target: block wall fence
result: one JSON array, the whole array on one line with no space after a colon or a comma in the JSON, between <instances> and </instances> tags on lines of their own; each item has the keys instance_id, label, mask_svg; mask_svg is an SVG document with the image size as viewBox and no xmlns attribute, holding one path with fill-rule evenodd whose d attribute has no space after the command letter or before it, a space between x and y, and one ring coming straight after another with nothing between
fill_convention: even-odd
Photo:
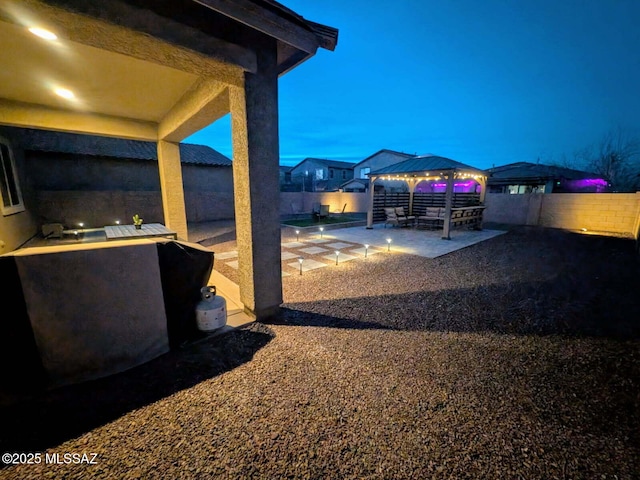
<instances>
[{"instance_id":1,"label":"block wall fence","mask_svg":"<svg viewBox=\"0 0 640 480\"><path fill-rule=\"evenodd\" d=\"M487 193L485 200L486 207L484 221L507 224L539 226L572 230L584 229L602 234L620 235L638 238L640 226L640 192L635 193L523 194L516 195ZM339 212L345 204L345 213L363 213L367 211L369 203L369 193L341 192L281 192L280 214L284 216L299 213L311 212L314 203L329 204L331 212Z\"/></svg>"}]
</instances>

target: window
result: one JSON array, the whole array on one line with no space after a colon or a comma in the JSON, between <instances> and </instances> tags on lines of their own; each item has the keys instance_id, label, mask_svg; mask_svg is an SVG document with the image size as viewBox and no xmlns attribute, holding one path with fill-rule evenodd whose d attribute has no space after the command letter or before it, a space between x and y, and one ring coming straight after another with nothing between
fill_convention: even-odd
<instances>
[{"instance_id":1,"label":"window","mask_svg":"<svg viewBox=\"0 0 640 480\"><path fill-rule=\"evenodd\" d=\"M2 212L5 216L20 212L25 210L18 182L13 156L7 143L0 141L0 193L2 201Z\"/></svg>"},{"instance_id":2,"label":"window","mask_svg":"<svg viewBox=\"0 0 640 480\"><path fill-rule=\"evenodd\" d=\"M329 169L329 178L333 179L334 177L334 169Z\"/></svg>"},{"instance_id":3,"label":"window","mask_svg":"<svg viewBox=\"0 0 640 480\"><path fill-rule=\"evenodd\" d=\"M368 178L366 174L370 173L371 169L370 167L360 168L360 177L358 178L364 179Z\"/></svg>"},{"instance_id":4,"label":"window","mask_svg":"<svg viewBox=\"0 0 640 480\"><path fill-rule=\"evenodd\" d=\"M324 178L324 169L320 168L319 168L315 170L315 176L316 180L323 180Z\"/></svg>"},{"instance_id":5,"label":"window","mask_svg":"<svg viewBox=\"0 0 640 480\"><path fill-rule=\"evenodd\" d=\"M347 177L347 170L343 170L342 173L342 179L346 179Z\"/></svg>"}]
</instances>

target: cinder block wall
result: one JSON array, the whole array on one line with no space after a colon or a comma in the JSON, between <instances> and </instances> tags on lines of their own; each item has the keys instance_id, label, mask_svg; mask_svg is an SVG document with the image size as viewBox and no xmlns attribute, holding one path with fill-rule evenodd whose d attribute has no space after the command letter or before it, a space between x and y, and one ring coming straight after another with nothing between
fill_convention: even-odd
<instances>
[{"instance_id":1,"label":"cinder block wall","mask_svg":"<svg viewBox=\"0 0 640 480\"><path fill-rule=\"evenodd\" d=\"M636 235L638 218L640 214L640 192L636 193L584 194L557 194L543 195L544 199L540 213L539 225L547 227L573 229L577 230L583 228L594 231Z\"/></svg>"},{"instance_id":2,"label":"cinder block wall","mask_svg":"<svg viewBox=\"0 0 640 480\"><path fill-rule=\"evenodd\" d=\"M487 206L484 218L485 222L493 222L522 225L535 225L573 230L585 229L596 232L627 235L637 238L640 225L640 192L635 193L612 193L608 194L598 193L590 194L586 193L572 194L565 193L557 194L526 194L520 195L498 194L487 194L485 202Z\"/></svg>"},{"instance_id":3,"label":"cinder block wall","mask_svg":"<svg viewBox=\"0 0 640 480\"><path fill-rule=\"evenodd\" d=\"M345 213L366 212L369 204L369 193L345 192L281 192L280 197L280 215L289 215L299 213L311 213L314 203L319 203L323 205L330 205L330 212L341 211L346 203Z\"/></svg>"}]
</instances>

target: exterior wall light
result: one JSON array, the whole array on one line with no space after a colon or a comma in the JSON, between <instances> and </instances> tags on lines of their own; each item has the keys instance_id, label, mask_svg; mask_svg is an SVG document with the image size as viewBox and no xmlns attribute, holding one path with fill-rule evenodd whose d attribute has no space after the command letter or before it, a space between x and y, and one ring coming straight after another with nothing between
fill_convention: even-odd
<instances>
[{"instance_id":1,"label":"exterior wall light","mask_svg":"<svg viewBox=\"0 0 640 480\"><path fill-rule=\"evenodd\" d=\"M75 97L74 93L70 90L63 88L55 88L54 91L57 95L63 98L68 99L72 99Z\"/></svg>"},{"instance_id":2,"label":"exterior wall light","mask_svg":"<svg viewBox=\"0 0 640 480\"><path fill-rule=\"evenodd\" d=\"M53 41L57 39L59 37L52 32L48 30L42 28L36 27L29 27L28 31L37 36L41 38L46 40Z\"/></svg>"}]
</instances>

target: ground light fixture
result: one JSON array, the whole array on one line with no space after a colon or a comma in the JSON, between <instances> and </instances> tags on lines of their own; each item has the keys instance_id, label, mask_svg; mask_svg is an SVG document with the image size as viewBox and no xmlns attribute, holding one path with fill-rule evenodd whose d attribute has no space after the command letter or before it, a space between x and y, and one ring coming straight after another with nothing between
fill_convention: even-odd
<instances>
[{"instance_id":1,"label":"ground light fixture","mask_svg":"<svg viewBox=\"0 0 640 480\"><path fill-rule=\"evenodd\" d=\"M367 258L368 251L369 245L367 244L364 245L365 251L365 258Z\"/></svg>"},{"instance_id":2,"label":"ground light fixture","mask_svg":"<svg viewBox=\"0 0 640 480\"><path fill-rule=\"evenodd\" d=\"M115 220L115 224L118 225L120 225L120 220Z\"/></svg>"},{"instance_id":3,"label":"ground light fixture","mask_svg":"<svg viewBox=\"0 0 640 480\"><path fill-rule=\"evenodd\" d=\"M324 227L320 227L319 229L321 238L323 238L323 235Z\"/></svg>"},{"instance_id":4,"label":"ground light fixture","mask_svg":"<svg viewBox=\"0 0 640 480\"><path fill-rule=\"evenodd\" d=\"M83 222L79 222L78 225L81 229L82 228L84 227L84 223Z\"/></svg>"},{"instance_id":5,"label":"ground light fixture","mask_svg":"<svg viewBox=\"0 0 640 480\"><path fill-rule=\"evenodd\" d=\"M392 239L391 238L387 238L386 240L388 245L388 253L390 250L390 245L392 241Z\"/></svg>"},{"instance_id":6,"label":"ground light fixture","mask_svg":"<svg viewBox=\"0 0 640 480\"><path fill-rule=\"evenodd\" d=\"M303 257L298 257L299 269L299 274L302 275L302 271Z\"/></svg>"},{"instance_id":7,"label":"ground light fixture","mask_svg":"<svg viewBox=\"0 0 640 480\"><path fill-rule=\"evenodd\" d=\"M300 230L297 230L295 231L296 235L296 241L299 241L299 238Z\"/></svg>"},{"instance_id":8,"label":"ground light fixture","mask_svg":"<svg viewBox=\"0 0 640 480\"><path fill-rule=\"evenodd\" d=\"M338 265L338 260L340 252L341 251L337 250L335 251L336 259L336 265Z\"/></svg>"}]
</instances>

